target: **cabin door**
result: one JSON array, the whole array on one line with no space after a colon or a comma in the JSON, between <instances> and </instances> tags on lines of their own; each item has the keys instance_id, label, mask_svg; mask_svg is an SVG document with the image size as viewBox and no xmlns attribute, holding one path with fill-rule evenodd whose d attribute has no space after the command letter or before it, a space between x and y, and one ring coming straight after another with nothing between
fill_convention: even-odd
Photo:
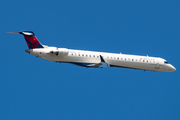
<instances>
[{"instance_id":1,"label":"cabin door","mask_svg":"<svg viewBox=\"0 0 180 120\"><path fill-rule=\"evenodd\" d=\"M159 61L157 61L156 64L155 69L160 69Z\"/></svg>"}]
</instances>

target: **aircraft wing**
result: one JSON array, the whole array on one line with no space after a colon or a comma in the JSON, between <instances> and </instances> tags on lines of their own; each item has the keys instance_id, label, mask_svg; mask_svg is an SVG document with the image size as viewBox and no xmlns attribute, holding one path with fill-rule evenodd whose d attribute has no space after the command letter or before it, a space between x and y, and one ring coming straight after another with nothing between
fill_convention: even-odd
<instances>
[{"instance_id":1,"label":"aircraft wing","mask_svg":"<svg viewBox=\"0 0 180 120\"><path fill-rule=\"evenodd\" d=\"M106 67L110 67L111 66L107 63L105 61L101 55L100 56L101 62L100 63L87 65L87 67L98 67L102 68Z\"/></svg>"}]
</instances>

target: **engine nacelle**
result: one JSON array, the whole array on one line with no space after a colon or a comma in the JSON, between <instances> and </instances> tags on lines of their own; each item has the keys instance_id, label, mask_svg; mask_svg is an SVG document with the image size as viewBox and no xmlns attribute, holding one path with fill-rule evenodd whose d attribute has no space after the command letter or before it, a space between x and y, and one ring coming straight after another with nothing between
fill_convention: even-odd
<instances>
[{"instance_id":1,"label":"engine nacelle","mask_svg":"<svg viewBox=\"0 0 180 120\"><path fill-rule=\"evenodd\" d=\"M66 48L58 48L58 49L50 51L50 53L55 55L58 56L67 56L69 52L70 51Z\"/></svg>"}]
</instances>

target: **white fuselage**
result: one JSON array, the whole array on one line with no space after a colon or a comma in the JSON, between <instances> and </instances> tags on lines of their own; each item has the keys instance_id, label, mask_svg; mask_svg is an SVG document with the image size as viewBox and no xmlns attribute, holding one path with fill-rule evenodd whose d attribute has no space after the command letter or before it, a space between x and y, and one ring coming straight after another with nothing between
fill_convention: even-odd
<instances>
[{"instance_id":1,"label":"white fuselage","mask_svg":"<svg viewBox=\"0 0 180 120\"><path fill-rule=\"evenodd\" d=\"M101 62L100 56L102 56L104 60L109 66L110 67L119 67L137 69L148 70L157 71L161 71L166 72L175 71L176 69L164 59L158 57L140 56L136 55L120 54L111 53L101 52L87 51L81 50L77 50L62 48L51 47L47 47L45 48L29 49L25 51L27 52L38 57L48 60L59 62L63 62L70 63L82 66L87 67L92 64L97 64Z\"/></svg>"}]
</instances>

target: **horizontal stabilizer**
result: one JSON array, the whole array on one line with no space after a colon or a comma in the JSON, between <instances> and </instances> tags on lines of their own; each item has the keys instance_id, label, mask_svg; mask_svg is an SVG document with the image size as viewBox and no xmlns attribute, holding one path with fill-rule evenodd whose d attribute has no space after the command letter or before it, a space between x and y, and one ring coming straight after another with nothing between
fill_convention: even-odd
<instances>
[{"instance_id":1,"label":"horizontal stabilizer","mask_svg":"<svg viewBox=\"0 0 180 120\"><path fill-rule=\"evenodd\" d=\"M21 32L6 32L9 33L14 33L19 34Z\"/></svg>"}]
</instances>

